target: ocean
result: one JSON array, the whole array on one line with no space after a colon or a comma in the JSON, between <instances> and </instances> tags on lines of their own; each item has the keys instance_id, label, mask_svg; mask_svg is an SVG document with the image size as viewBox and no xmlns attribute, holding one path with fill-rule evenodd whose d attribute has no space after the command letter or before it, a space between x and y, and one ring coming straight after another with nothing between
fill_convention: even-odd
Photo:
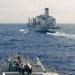
<instances>
[{"instance_id":1,"label":"ocean","mask_svg":"<svg viewBox=\"0 0 75 75\"><path fill-rule=\"evenodd\" d=\"M37 56L38 56L41 61L45 64L51 67L55 67L56 65L58 66L58 70L63 72L67 74L75 75L75 24L56 24L61 27L59 31L55 33L51 33L47 32L46 33L34 32L33 30L29 30L27 26L24 24L0 24L0 61L7 60L8 58L8 54L9 54L14 51L18 51L16 52L21 53L24 55L27 55L32 59Z\"/></svg>"}]
</instances>

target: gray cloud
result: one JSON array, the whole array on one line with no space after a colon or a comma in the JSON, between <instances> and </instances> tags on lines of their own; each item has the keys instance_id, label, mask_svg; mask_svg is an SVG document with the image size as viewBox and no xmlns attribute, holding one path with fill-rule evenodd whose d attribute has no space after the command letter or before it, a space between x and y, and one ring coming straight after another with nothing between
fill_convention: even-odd
<instances>
[{"instance_id":1,"label":"gray cloud","mask_svg":"<svg viewBox=\"0 0 75 75\"><path fill-rule=\"evenodd\" d=\"M27 22L27 18L29 17L33 17L40 14L44 13L44 10L42 10L46 7L48 7L50 10L50 15L54 16L56 19L58 24L59 22L62 23L68 23L66 22L71 23L75 23L75 14L74 16L75 12L75 9L74 11L75 7L75 3L74 5L75 1L75 0L1 0L0 3L0 23L3 22L3 23L6 22L11 22L9 23L14 22L14 23L17 22L23 22L23 23Z\"/></svg>"}]
</instances>

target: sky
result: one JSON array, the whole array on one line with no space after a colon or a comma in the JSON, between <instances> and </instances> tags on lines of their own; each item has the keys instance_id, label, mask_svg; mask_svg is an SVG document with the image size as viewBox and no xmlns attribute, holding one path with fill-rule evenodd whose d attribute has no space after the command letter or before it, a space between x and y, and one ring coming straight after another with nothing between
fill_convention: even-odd
<instances>
[{"instance_id":1,"label":"sky","mask_svg":"<svg viewBox=\"0 0 75 75\"><path fill-rule=\"evenodd\" d=\"M0 23L27 23L29 16L31 18L44 13L44 8L47 8L45 7L49 8L49 15L54 16L52 17L56 18L56 22L59 23L75 23L75 0L0 0Z\"/></svg>"}]
</instances>

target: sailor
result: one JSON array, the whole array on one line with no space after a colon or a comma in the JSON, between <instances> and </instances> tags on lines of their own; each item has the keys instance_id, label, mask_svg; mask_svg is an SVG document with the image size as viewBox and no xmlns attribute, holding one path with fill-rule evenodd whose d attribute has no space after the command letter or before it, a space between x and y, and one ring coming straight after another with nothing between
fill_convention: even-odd
<instances>
[{"instance_id":1,"label":"sailor","mask_svg":"<svg viewBox=\"0 0 75 75\"><path fill-rule=\"evenodd\" d=\"M58 65L55 66L55 71L60 71L58 69Z\"/></svg>"},{"instance_id":2,"label":"sailor","mask_svg":"<svg viewBox=\"0 0 75 75\"><path fill-rule=\"evenodd\" d=\"M16 70L19 71L20 71L20 64L21 64L18 60L16 63Z\"/></svg>"},{"instance_id":3,"label":"sailor","mask_svg":"<svg viewBox=\"0 0 75 75\"><path fill-rule=\"evenodd\" d=\"M17 58L20 63L22 62L21 59L21 57L19 55Z\"/></svg>"},{"instance_id":4,"label":"sailor","mask_svg":"<svg viewBox=\"0 0 75 75\"><path fill-rule=\"evenodd\" d=\"M24 68L26 73L27 71L28 73L29 68L28 64L25 64Z\"/></svg>"},{"instance_id":5,"label":"sailor","mask_svg":"<svg viewBox=\"0 0 75 75\"><path fill-rule=\"evenodd\" d=\"M21 63L19 66L19 72L23 74L24 75L25 67L25 63Z\"/></svg>"},{"instance_id":6,"label":"sailor","mask_svg":"<svg viewBox=\"0 0 75 75\"><path fill-rule=\"evenodd\" d=\"M32 63L31 65L28 61L27 63L28 67L28 75L30 75L32 72Z\"/></svg>"},{"instance_id":7,"label":"sailor","mask_svg":"<svg viewBox=\"0 0 75 75\"><path fill-rule=\"evenodd\" d=\"M13 63L11 61L9 64L9 71L12 71L13 69Z\"/></svg>"},{"instance_id":8,"label":"sailor","mask_svg":"<svg viewBox=\"0 0 75 75\"><path fill-rule=\"evenodd\" d=\"M16 59L14 62L14 71L18 71L18 65Z\"/></svg>"},{"instance_id":9,"label":"sailor","mask_svg":"<svg viewBox=\"0 0 75 75\"><path fill-rule=\"evenodd\" d=\"M22 68L21 66L22 74L24 75L25 69L25 63L22 63Z\"/></svg>"},{"instance_id":10,"label":"sailor","mask_svg":"<svg viewBox=\"0 0 75 75\"><path fill-rule=\"evenodd\" d=\"M12 58L10 58L8 59L9 63L9 71L13 71L13 62Z\"/></svg>"}]
</instances>

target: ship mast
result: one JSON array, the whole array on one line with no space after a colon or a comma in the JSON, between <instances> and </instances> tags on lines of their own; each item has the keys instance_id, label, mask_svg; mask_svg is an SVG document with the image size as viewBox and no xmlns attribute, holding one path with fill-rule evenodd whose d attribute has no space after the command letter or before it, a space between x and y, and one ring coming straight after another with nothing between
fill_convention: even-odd
<instances>
[{"instance_id":1,"label":"ship mast","mask_svg":"<svg viewBox=\"0 0 75 75\"><path fill-rule=\"evenodd\" d=\"M49 8L45 8L45 15L48 16L49 16Z\"/></svg>"}]
</instances>

